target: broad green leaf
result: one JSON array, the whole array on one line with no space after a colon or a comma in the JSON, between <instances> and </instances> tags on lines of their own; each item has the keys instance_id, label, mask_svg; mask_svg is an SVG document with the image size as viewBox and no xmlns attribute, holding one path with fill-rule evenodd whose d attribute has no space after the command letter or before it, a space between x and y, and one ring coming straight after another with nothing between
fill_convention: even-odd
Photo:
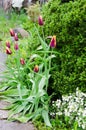
<instances>
[{"instance_id":1,"label":"broad green leaf","mask_svg":"<svg viewBox=\"0 0 86 130\"><path fill-rule=\"evenodd\" d=\"M45 84L46 78L47 77L43 76L40 81L39 84L39 90L42 90L46 83Z\"/></svg>"},{"instance_id":2,"label":"broad green leaf","mask_svg":"<svg viewBox=\"0 0 86 130\"><path fill-rule=\"evenodd\" d=\"M19 121L23 123L26 123L29 119L29 118L25 116L20 116L22 117L15 117L14 119Z\"/></svg>"},{"instance_id":3,"label":"broad green leaf","mask_svg":"<svg viewBox=\"0 0 86 130\"><path fill-rule=\"evenodd\" d=\"M37 27L36 29L36 25L35 28L37 33L42 46L42 47L45 51L48 50L48 45L46 43L41 37L39 33Z\"/></svg>"},{"instance_id":4,"label":"broad green leaf","mask_svg":"<svg viewBox=\"0 0 86 130\"><path fill-rule=\"evenodd\" d=\"M16 89L8 89L8 90L1 92L0 91L0 95L2 95L14 97L19 96L18 90ZM22 89L21 93L23 97L24 96L28 94L28 90L26 89Z\"/></svg>"},{"instance_id":5,"label":"broad green leaf","mask_svg":"<svg viewBox=\"0 0 86 130\"><path fill-rule=\"evenodd\" d=\"M37 49L38 50L42 50L44 48L40 45Z\"/></svg>"},{"instance_id":6,"label":"broad green leaf","mask_svg":"<svg viewBox=\"0 0 86 130\"><path fill-rule=\"evenodd\" d=\"M37 54L33 54L32 56L31 54L30 60L33 60L35 58L41 57Z\"/></svg>"},{"instance_id":7,"label":"broad green leaf","mask_svg":"<svg viewBox=\"0 0 86 130\"><path fill-rule=\"evenodd\" d=\"M25 123L29 121L29 120L33 118L33 114L28 114L25 116L15 117L14 119L19 121L23 123Z\"/></svg>"},{"instance_id":8,"label":"broad green leaf","mask_svg":"<svg viewBox=\"0 0 86 130\"><path fill-rule=\"evenodd\" d=\"M27 104L24 105L20 104L16 103L18 104L14 104L13 109L11 107L11 113L10 111L9 116L14 116L12 115L18 114L22 111L23 111L26 105ZM16 106L15 107L15 105L16 105Z\"/></svg>"},{"instance_id":9,"label":"broad green leaf","mask_svg":"<svg viewBox=\"0 0 86 130\"><path fill-rule=\"evenodd\" d=\"M52 127L50 121L49 120L48 111L47 110L43 110L42 112L42 116L46 125L50 127Z\"/></svg>"},{"instance_id":10,"label":"broad green leaf","mask_svg":"<svg viewBox=\"0 0 86 130\"><path fill-rule=\"evenodd\" d=\"M17 87L19 96L22 101L22 97L21 88L21 84L18 84Z\"/></svg>"},{"instance_id":11,"label":"broad green leaf","mask_svg":"<svg viewBox=\"0 0 86 130\"><path fill-rule=\"evenodd\" d=\"M49 60L56 57L55 55L52 55L48 56L47 60Z\"/></svg>"}]
</instances>

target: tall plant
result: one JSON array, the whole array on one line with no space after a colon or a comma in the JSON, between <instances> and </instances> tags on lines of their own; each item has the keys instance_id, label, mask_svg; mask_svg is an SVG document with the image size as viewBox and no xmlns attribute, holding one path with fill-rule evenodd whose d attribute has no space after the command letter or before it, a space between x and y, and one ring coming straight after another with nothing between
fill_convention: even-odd
<instances>
[{"instance_id":1,"label":"tall plant","mask_svg":"<svg viewBox=\"0 0 86 130\"><path fill-rule=\"evenodd\" d=\"M5 90L2 92L0 92L1 97L3 97L2 95L4 95L4 98L6 100L12 104L6 108L12 110L10 111L8 119L16 119L22 122L26 122L31 119L35 120L38 116L42 116L47 126L51 126L51 124L49 120L49 102L50 98L47 93L48 81L50 77L51 63L51 59L55 57L55 56L53 53L53 48L57 47L56 46L56 36L52 36L49 46L45 41L45 40L41 38L37 28L34 26L39 38L40 46L35 50L30 53L28 52L29 58L25 59L22 57L21 56L20 48L18 42L19 39L17 33L16 35L12 29L10 30L10 34L14 42L14 48L12 51L11 47L10 42L7 41L6 44L6 52L8 56L8 69L6 74L5 72L6 85ZM39 16L38 21L39 27L40 25L41 29L44 24L42 17L43 16ZM12 60L14 64L11 64L9 60L9 58L10 56Z\"/></svg>"}]
</instances>

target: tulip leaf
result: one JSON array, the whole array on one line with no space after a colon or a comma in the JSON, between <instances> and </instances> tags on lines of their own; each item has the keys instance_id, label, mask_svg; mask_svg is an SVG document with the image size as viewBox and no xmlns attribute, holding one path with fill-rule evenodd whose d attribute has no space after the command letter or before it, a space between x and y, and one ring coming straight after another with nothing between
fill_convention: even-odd
<instances>
[{"instance_id":1,"label":"tulip leaf","mask_svg":"<svg viewBox=\"0 0 86 130\"><path fill-rule=\"evenodd\" d=\"M31 114L29 114L27 118L26 116L15 117L15 120L17 120L23 123L25 123L29 120L32 119L33 115Z\"/></svg>"},{"instance_id":2,"label":"tulip leaf","mask_svg":"<svg viewBox=\"0 0 86 130\"><path fill-rule=\"evenodd\" d=\"M44 48L40 45L37 49L38 50L42 50Z\"/></svg>"},{"instance_id":3,"label":"tulip leaf","mask_svg":"<svg viewBox=\"0 0 86 130\"><path fill-rule=\"evenodd\" d=\"M49 60L56 57L55 55L51 55L46 59Z\"/></svg>"},{"instance_id":4,"label":"tulip leaf","mask_svg":"<svg viewBox=\"0 0 86 130\"><path fill-rule=\"evenodd\" d=\"M45 122L47 126L52 127L50 121L49 120L48 111L47 110L43 110L42 112L42 116L44 120L44 122Z\"/></svg>"},{"instance_id":5,"label":"tulip leaf","mask_svg":"<svg viewBox=\"0 0 86 130\"><path fill-rule=\"evenodd\" d=\"M19 96L18 90L16 89L8 89L8 90L0 92L0 95L3 95L11 97L15 97ZM27 90L23 89L21 91L22 96L23 96L27 95L28 91L29 90L25 89Z\"/></svg>"},{"instance_id":6,"label":"tulip leaf","mask_svg":"<svg viewBox=\"0 0 86 130\"><path fill-rule=\"evenodd\" d=\"M39 84L39 90L43 89L43 88L45 84L46 78L47 77L43 76L40 81Z\"/></svg>"}]
</instances>

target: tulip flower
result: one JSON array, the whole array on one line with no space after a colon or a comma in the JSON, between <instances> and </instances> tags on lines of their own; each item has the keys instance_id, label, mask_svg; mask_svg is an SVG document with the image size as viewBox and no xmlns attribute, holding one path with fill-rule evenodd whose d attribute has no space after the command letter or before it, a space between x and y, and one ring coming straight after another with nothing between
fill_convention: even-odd
<instances>
[{"instance_id":1,"label":"tulip flower","mask_svg":"<svg viewBox=\"0 0 86 130\"><path fill-rule=\"evenodd\" d=\"M25 63L25 61L22 57L20 60L21 65L24 65Z\"/></svg>"},{"instance_id":2,"label":"tulip flower","mask_svg":"<svg viewBox=\"0 0 86 130\"><path fill-rule=\"evenodd\" d=\"M44 25L44 22L42 17L41 14L38 18L38 23L40 26Z\"/></svg>"},{"instance_id":3,"label":"tulip flower","mask_svg":"<svg viewBox=\"0 0 86 130\"><path fill-rule=\"evenodd\" d=\"M6 45L9 49L10 47L10 42L8 41L6 41Z\"/></svg>"},{"instance_id":4,"label":"tulip flower","mask_svg":"<svg viewBox=\"0 0 86 130\"><path fill-rule=\"evenodd\" d=\"M17 33L15 33L14 38L15 41L18 41L18 37Z\"/></svg>"},{"instance_id":5,"label":"tulip flower","mask_svg":"<svg viewBox=\"0 0 86 130\"><path fill-rule=\"evenodd\" d=\"M6 47L6 54L11 55L12 53L13 52L9 49L11 48Z\"/></svg>"},{"instance_id":6,"label":"tulip flower","mask_svg":"<svg viewBox=\"0 0 86 130\"><path fill-rule=\"evenodd\" d=\"M39 69L38 65L35 65L34 69L35 70L33 71L37 73L39 70Z\"/></svg>"},{"instance_id":7,"label":"tulip flower","mask_svg":"<svg viewBox=\"0 0 86 130\"><path fill-rule=\"evenodd\" d=\"M10 29L10 34L13 38L15 35L15 33L13 29Z\"/></svg>"},{"instance_id":8,"label":"tulip flower","mask_svg":"<svg viewBox=\"0 0 86 130\"><path fill-rule=\"evenodd\" d=\"M52 36L51 40L50 45L51 48L55 48L56 46L56 36L54 36L56 35Z\"/></svg>"},{"instance_id":9,"label":"tulip flower","mask_svg":"<svg viewBox=\"0 0 86 130\"><path fill-rule=\"evenodd\" d=\"M14 45L14 49L17 50L19 49L18 43L15 43Z\"/></svg>"}]
</instances>

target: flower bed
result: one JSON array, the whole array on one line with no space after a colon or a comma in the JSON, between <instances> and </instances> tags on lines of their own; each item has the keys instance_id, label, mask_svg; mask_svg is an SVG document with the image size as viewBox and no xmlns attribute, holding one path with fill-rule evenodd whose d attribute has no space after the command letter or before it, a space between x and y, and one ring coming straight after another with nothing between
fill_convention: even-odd
<instances>
[{"instance_id":1,"label":"flower bed","mask_svg":"<svg viewBox=\"0 0 86 130\"><path fill-rule=\"evenodd\" d=\"M55 116L55 115L62 119L62 121L71 126L73 125L75 127L83 129L86 129L86 93L81 92L77 87L76 92L77 93L70 94L67 96L68 95L62 96L62 99L64 100L60 101L62 100L58 100L54 102L53 103L53 107L56 107L56 113L51 113L51 115Z\"/></svg>"}]
</instances>

